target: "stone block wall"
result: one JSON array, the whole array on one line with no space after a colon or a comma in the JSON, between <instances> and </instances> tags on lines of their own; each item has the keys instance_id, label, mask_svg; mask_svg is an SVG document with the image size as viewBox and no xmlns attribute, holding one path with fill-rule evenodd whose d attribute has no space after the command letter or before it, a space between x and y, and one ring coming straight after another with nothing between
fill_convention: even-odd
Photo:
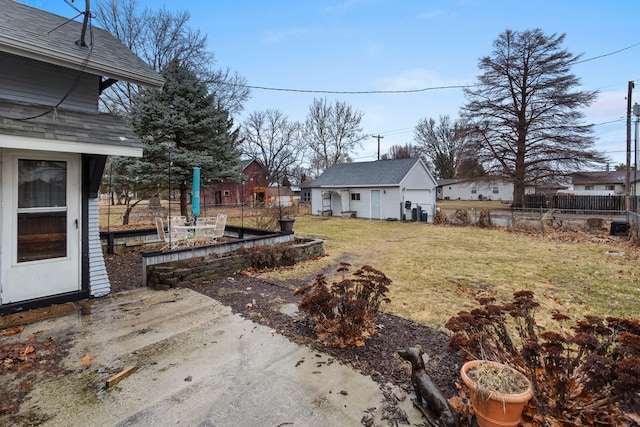
<instances>
[{"instance_id":1,"label":"stone block wall","mask_svg":"<svg viewBox=\"0 0 640 427\"><path fill-rule=\"evenodd\" d=\"M153 265L149 266L147 270L147 283L150 288L162 290L178 287L186 287L193 284L233 274L255 266L256 258L255 251L265 251L264 246L255 248L243 249L223 255L213 255ZM269 246L269 254L276 252L281 252L277 258L280 260L280 265L291 265L312 258L324 256L323 241L318 239L312 240L297 239L300 243Z\"/></svg>"}]
</instances>

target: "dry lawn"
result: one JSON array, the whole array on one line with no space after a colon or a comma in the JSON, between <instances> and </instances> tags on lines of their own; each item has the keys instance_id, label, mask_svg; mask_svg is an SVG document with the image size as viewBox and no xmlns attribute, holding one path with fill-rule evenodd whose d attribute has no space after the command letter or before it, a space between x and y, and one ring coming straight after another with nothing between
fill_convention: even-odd
<instances>
[{"instance_id":1,"label":"dry lawn","mask_svg":"<svg viewBox=\"0 0 640 427\"><path fill-rule=\"evenodd\" d=\"M385 308L389 312L439 328L460 310L474 308L473 295L480 293L491 295L504 302L510 300L515 290L532 289L541 305L537 318L544 325L552 312L558 310L578 320L587 314L603 316L639 317L640 286L639 249L631 246L621 237L609 238L605 229L597 236L583 232L551 233L544 235L498 229L489 230L470 227L436 226L429 224L302 216L297 219L295 226L296 235L325 237L326 258L305 263L294 269L262 273L262 277L281 280L292 279L310 279L323 270L334 271L335 263L346 260L355 268L367 264L385 273L393 282L390 291L391 303ZM624 252L623 256L607 254L608 250Z\"/></svg>"}]
</instances>

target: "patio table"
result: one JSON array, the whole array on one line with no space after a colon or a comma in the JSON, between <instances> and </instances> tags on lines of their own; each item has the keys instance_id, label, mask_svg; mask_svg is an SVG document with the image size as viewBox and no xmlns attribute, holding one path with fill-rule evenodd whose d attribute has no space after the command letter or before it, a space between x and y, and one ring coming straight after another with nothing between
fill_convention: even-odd
<instances>
[{"instance_id":1,"label":"patio table","mask_svg":"<svg viewBox=\"0 0 640 427\"><path fill-rule=\"evenodd\" d=\"M207 224L199 225L172 225L177 230L182 230L186 231L181 235L184 236L185 244L189 245L196 244L197 241L202 240L210 240L210 237L215 230L216 226L215 224Z\"/></svg>"}]
</instances>

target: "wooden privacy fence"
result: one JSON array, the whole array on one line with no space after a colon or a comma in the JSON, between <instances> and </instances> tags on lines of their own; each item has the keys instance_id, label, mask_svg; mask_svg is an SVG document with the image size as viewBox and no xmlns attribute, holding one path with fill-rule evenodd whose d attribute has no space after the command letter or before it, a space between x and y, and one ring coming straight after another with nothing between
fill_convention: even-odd
<instances>
[{"instance_id":1,"label":"wooden privacy fence","mask_svg":"<svg viewBox=\"0 0 640 427\"><path fill-rule=\"evenodd\" d=\"M525 195L524 206L529 209L556 209L569 212L580 211L625 211L625 196L621 195L601 195L597 196L575 195ZM638 196L630 197L631 206L636 206L639 200Z\"/></svg>"}]
</instances>

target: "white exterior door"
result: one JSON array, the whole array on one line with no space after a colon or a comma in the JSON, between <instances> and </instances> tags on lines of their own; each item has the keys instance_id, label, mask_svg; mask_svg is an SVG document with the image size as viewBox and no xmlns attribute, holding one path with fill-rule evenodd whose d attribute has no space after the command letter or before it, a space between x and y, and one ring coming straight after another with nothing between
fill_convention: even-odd
<instances>
[{"instance_id":1,"label":"white exterior door","mask_svg":"<svg viewBox=\"0 0 640 427\"><path fill-rule=\"evenodd\" d=\"M81 179L79 154L3 150L2 159L2 243L0 294L0 303L5 304L80 290L80 246L81 226L80 191Z\"/></svg>"},{"instance_id":2,"label":"white exterior door","mask_svg":"<svg viewBox=\"0 0 640 427\"><path fill-rule=\"evenodd\" d=\"M381 219L381 191L379 190L371 190L371 219Z\"/></svg>"}]
</instances>

